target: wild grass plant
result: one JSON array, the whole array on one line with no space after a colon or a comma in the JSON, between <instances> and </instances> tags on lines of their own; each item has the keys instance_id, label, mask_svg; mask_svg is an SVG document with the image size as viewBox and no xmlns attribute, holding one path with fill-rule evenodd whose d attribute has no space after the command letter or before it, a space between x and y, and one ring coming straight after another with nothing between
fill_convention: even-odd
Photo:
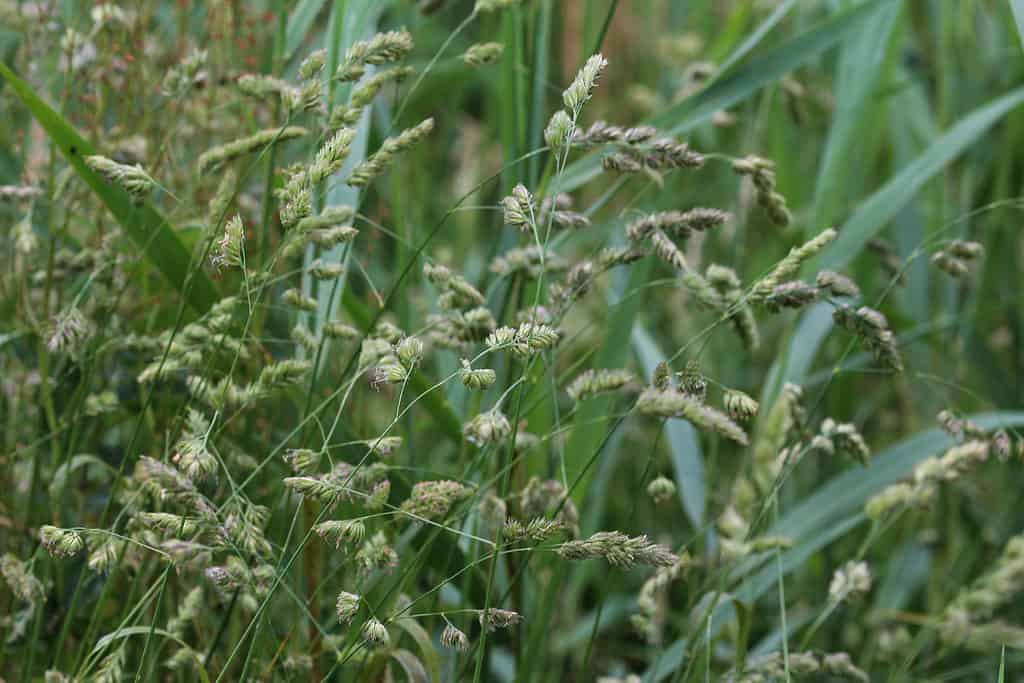
<instances>
[{"instance_id":1,"label":"wild grass plant","mask_svg":"<svg viewBox=\"0 0 1024 683\"><path fill-rule=\"evenodd\" d=\"M298 0L106 3L0 0L0 221L8 227L0 276L0 434L0 680L579 681L1012 680L1024 645L1024 519L1016 504L1024 442L1020 208L1024 55L1016 7L996 1L724 2L497 0Z\"/></svg>"}]
</instances>

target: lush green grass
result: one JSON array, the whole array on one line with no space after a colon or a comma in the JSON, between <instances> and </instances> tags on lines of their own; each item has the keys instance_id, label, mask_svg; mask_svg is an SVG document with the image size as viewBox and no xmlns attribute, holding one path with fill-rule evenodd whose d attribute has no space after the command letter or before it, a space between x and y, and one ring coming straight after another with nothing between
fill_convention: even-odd
<instances>
[{"instance_id":1,"label":"lush green grass","mask_svg":"<svg viewBox=\"0 0 1024 683\"><path fill-rule=\"evenodd\" d=\"M1024 517L1017 506L1024 452L1024 320L1021 307L1024 60L1018 3L993 0L721 1L274 0L112 3L0 1L0 219L10 235L0 253L0 556L0 680L238 680L581 681L830 680L1011 680L1023 666ZM413 45L390 33L390 54L343 80L375 34L405 28ZM198 163L203 153L266 132L214 170ZM626 370L590 396L578 378L588 370ZM466 50L489 41L503 44L493 64L467 64ZM563 106L576 137L560 146L547 128ZM598 119L633 131L610 141L585 134ZM110 157L143 191L105 173L92 154ZM480 620L495 607L521 616L491 631ZM310 219L318 229L349 225L335 240L311 239ZM859 293L828 285L826 270L849 276ZM559 215L540 205L563 192L572 198ZM704 220L656 213L720 208ZM388 81L344 117L375 77ZM589 101L562 99L576 77ZM406 132L431 117L434 127L413 141ZM521 537L530 520L559 528ZM466 377L462 360L494 375ZM900 503L880 512L880 494Z\"/></svg>"}]
</instances>

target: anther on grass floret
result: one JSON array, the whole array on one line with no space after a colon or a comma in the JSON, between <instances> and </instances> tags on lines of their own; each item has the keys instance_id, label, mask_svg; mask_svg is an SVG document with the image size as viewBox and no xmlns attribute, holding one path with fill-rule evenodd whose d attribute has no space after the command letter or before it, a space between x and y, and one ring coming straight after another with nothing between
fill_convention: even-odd
<instances>
[{"instance_id":1,"label":"anther on grass floret","mask_svg":"<svg viewBox=\"0 0 1024 683\"><path fill-rule=\"evenodd\" d=\"M359 609L361 599L359 595L349 592L343 591L338 594L336 601L336 613L338 620L341 625L346 626L351 623Z\"/></svg>"},{"instance_id":2,"label":"anther on grass floret","mask_svg":"<svg viewBox=\"0 0 1024 683\"><path fill-rule=\"evenodd\" d=\"M387 138L373 155L354 169L346 182L351 186L362 187L367 185L384 171L391 162L395 156L409 150L430 133L434 127L434 119L429 117L416 126L405 130L396 137Z\"/></svg>"},{"instance_id":3,"label":"anther on grass floret","mask_svg":"<svg viewBox=\"0 0 1024 683\"><path fill-rule=\"evenodd\" d=\"M870 591L873 582L867 562L851 560L835 571L828 588L829 598L832 603L837 604L860 598Z\"/></svg>"},{"instance_id":4,"label":"anther on grass floret","mask_svg":"<svg viewBox=\"0 0 1024 683\"><path fill-rule=\"evenodd\" d=\"M283 456L284 459L294 473L299 474L314 471L321 458L321 453L310 449L300 448L287 450Z\"/></svg>"},{"instance_id":5,"label":"anther on grass floret","mask_svg":"<svg viewBox=\"0 0 1024 683\"><path fill-rule=\"evenodd\" d=\"M496 63L501 57L504 51L504 44L497 42L488 42L473 45L464 53L462 58L465 63L471 66L482 66Z\"/></svg>"},{"instance_id":6,"label":"anther on grass floret","mask_svg":"<svg viewBox=\"0 0 1024 683\"><path fill-rule=\"evenodd\" d=\"M143 201L157 184L138 164L132 165L118 163L106 157L98 155L91 155L84 158L89 168L103 176L107 180L118 185L130 195L136 201Z\"/></svg>"},{"instance_id":7,"label":"anther on grass floret","mask_svg":"<svg viewBox=\"0 0 1024 683\"><path fill-rule=\"evenodd\" d=\"M85 548L85 543L80 533L74 530L66 529L44 524L39 530L39 538L42 545L51 556L60 559L65 559L75 556Z\"/></svg>"},{"instance_id":8,"label":"anther on grass floret","mask_svg":"<svg viewBox=\"0 0 1024 683\"><path fill-rule=\"evenodd\" d=\"M213 170L223 164L245 155L260 151L270 145L279 143L305 136L308 131L304 128L297 126L288 126L283 128L273 128L264 130L252 135L213 148L200 155L197 164L198 173L202 175Z\"/></svg>"},{"instance_id":9,"label":"anther on grass floret","mask_svg":"<svg viewBox=\"0 0 1024 683\"><path fill-rule=\"evenodd\" d=\"M641 414L667 418L682 418L688 420L696 427L703 430L716 432L742 445L747 445L749 440L745 431L726 415L683 393L672 390L660 390L651 387L641 394L636 404L636 408Z\"/></svg>"},{"instance_id":10,"label":"anther on grass floret","mask_svg":"<svg viewBox=\"0 0 1024 683\"><path fill-rule=\"evenodd\" d=\"M469 640L465 633L450 623L447 623L445 628L442 633L440 640L443 647L459 651L466 651L469 647Z\"/></svg>"},{"instance_id":11,"label":"anther on grass floret","mask_svg":"<svg viewBox=\"0 0 1024 683\"><path fill-rule=\"evenodd\" d=\"M468 360L462 358L461 362L462 366L459 371L459 377L461 382L468 388L477 390L486 388L492 385L496 380L496 374L494 370L485 368L473 369Z\"/></svg>"},{"instance_id":12,"label":"anther on grass floret","mask_svg":"<svg viewBox=\"0 0 1024 683\"><path fill-rule=\"evenodd\" d=\"M74 354L81 350L90 332L90 323L76 306L72 306L57 314L54 318L47 341L47 348L51 353L62 352L68 352Z\"/></svg>"},{"instance_id":13,"label":"anther on grass floret","mask_svg":"<svg viewBox=\"0 0 1024 683\"><path fill-rule=\"evenodd\" d=\"M640 565L645 565L657 567L670 566L678 560L677 556L664 546L650 542L645 535L630 537L620 532L598 532L583 540L565 542L557 547L558 554L567 560L604 559L611 565L627 569Z\"/></svg>"},{"instance_id":14,"label":"anther on grass floret","mask_svg":"<svg viewBox=\"0 0 1024 683\"><path fill-rule=\"evenodd\" d=\"M650 482L647 487L647 494L655 504L661 504L670 500L676 494L676 485L672 480L664 476L659 476Z\"/></svg>"},{"instance_id":15,"label":"anther on grass floret","mask_svg":"<svg viewBox=\"0 0 1024 683\"><path fill-rule=\"evenodd\" d=\"M378 65L399 60L411 51L413 44L412 36L406 29L377 33L370 39L356 42L347 51L344 60L338 68L334 77L342 81L357 81L365 74L367 64Z\"/></svg>"},{"instance_id":16,"label":"anther on grass floret","mask_svg":"<svg viewBox=\"0 0 1024 683\"><path fill-rule=\"evenodd\" d=\"M733 419L745 422L754 417L759 409L759 403L751 397L745 393L734 389L729 389L724 393L723 402L727 412Z\"/></svg>"},{"instance_id":17,"label":"anther on grass floret","mask_svg":"<svg viewBox=\"0 0 1024 683\"><path fill-rule=\"evenodd\" d=\"M212 257L214 265L219 268L230 267L242 268L244 264L244 227L240 217L237 213L224 224L224 233L217 243L217 251Z\"/></svg>"},{"instance_id":18,"label":"anther on grass floret","mask_svg":"<svg viewBox=\"0 0 1024 683\"><path fill-rule=\"evenodd\" d=\"M573 81L563 93L563 103L570 112L578 113L582 107L591 97L599 76L609 62L600 54L595 54L590 57L576 75Z\"/></svg>"},{"instance_id":19,"label":"anther on grass floret","mask_svg":"<svg viewBox=\"0 0 1024 683\"><path fill-rule=\"evenodd\" d=\"M464 426L463 433L467 441L475 445L480 446L499 441L510 435L512 430L508 420L499 410L493 409L476 416Z\"/></svg>"},{"instance_id":20,"label":"anther on grass floret","mask_svg":"<svg viewBox=\"0 0 1024 683\"><path fill-rule=\"evenodd\" d=\"M528 541L535 543L541 543L556 535L566 531L565 522L538 517L531 520L526 524L514 519L507 519L504 523L503 535L505 539L512 543Z\"/></svg>"},{"instance_id":21,"label":"anther on grass floret","mask_svg":"<svg viewBox=\"0 0 1024 683\"><path fill-rule=\"evenodd\" d=\"M604 369L596 370L592 369L584 372L575 378L565 390L573 400L578 402L598 394L615 391L621 389L634 380L634 375L627 370L617 369Z\"/></svg>"},{"instance_id":22,"label":"anther on grass floret","mask_svg":"<svg viewBox=\"0 0 1024 683\"><path fill-rule=\"evenodd\" d=\"M314 526L314 531L323 539L328 542L334 542L335 548L339 548L344 544L358 544L363 541L366 531L364 522L355 518L354 520L333 520L320 523Z\"/></svg>"},{"instance_id":23,"label":"anther on grass floret","mask_svg":"<svg viewBox=\"0 0 1024 683\"><path fill-rule=\"evenodd\" d=\"M474 490L452 480L440 480L419 482L413 486L409 497L401 506L401 510L415 517L434 521L444 518L454 504L467 498Z\"/></svg>"},{"instance_id":24,"label":"anther on grass floret","mask_svg":"<svg viewBox=\"0 0 1024 683\"><path fill-rule=\"evenodd\" d=\"M374 536L366 540L356 555L355 560L363 574L378 570L388 571L397 566L399 559L397 553L390 545L383 531L378 531Z\"/></svg>"},{"instance_id":25,"label":"anther on grass floret","mask_svg":"<svg viewBox=\"0 0 1024 683\"><path fill-rule=\"evenodd\" d=\"M487 610L478 610L478 617L480 625L489 632L509 628L518 624L523 620L521 615L513 611L495 608L488 608Z\"/></svg>"}]
</instances>

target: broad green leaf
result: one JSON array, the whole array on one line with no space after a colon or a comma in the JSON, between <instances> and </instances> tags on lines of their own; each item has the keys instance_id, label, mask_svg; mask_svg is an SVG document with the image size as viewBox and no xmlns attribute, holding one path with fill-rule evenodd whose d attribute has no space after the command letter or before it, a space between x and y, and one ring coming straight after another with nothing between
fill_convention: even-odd
<instances>
[{"instance_id":1,"label":"broad green leaf","mask_svg":"<svg viewBox=\"0 0 1024 683\"><path fill-rule=\"evenodd\" d=\"M998 121L1024 101L1024 87L1020 87L977 109L962 119L920 155L893 177L861 205L839 231L839 236L814 262L815 269L836 269L842 267L855 257L869 240L873 237L909 202L920 188L967 148L976 143L981 136Z\"/></svg>"},{"instance_id":2,"label":"broad green leaf","mask_svg":"<svg viewBox=\"0 0 1024 683\"><path fill-rule=\"evenodd\" d=\"M415 619L404 617L394 621L395 625L405 631L415 642L420 653L419 663L425 672L429 674L429 680L433 683L440 683L441 679L440 659L429 634Z\"/></svg>"},{"instance_id":3,"label":"broad green leaf","mask_svg":"<svg viewBox=\"0 0 1024 683\"><path fill-rule=\"evenodd\" d=\"M1010 5L1019 37L1022 42L1022 47L1024 47L1024 0L1009 0Z\"/></svg>"},{"instance_id":4,"label":"broad green leaf","mask_svg":"<svg viewBox=\"0 0 1024 683\"><path fill-rule=\"evenodd\" d=\"M84 157L98 153L94 147L77 133L69 123L34 93L32 89L5 65L0 62L0 74L46 132L81 178L114 216L137 246L172 285L184 294L188 303L199 312L207 311L220 297L213 283L199 267L191 267L191 255L167 220L148 202L136 204L125 191L93 172L85 163Z\"/></svg>"},{"instance_id":5,"label":"broad green leaf","mask_svg":"<svg viewBox=\"0 0 1024 683\"><path fill-rule=\"evenodd\" d=\"M727 73L733 66L738 63L758 45L785 17L796 6L796 0L784 0L773 9L770 15L763 20L754 31L749 34L740 45L736 47L725 61L719 66L718 70L712 78L712 83Z\"/></svg>"},{"instance_id":6,"label":"broad green leaf","mask_svg":"<svg viewBox=\"0 0 1024 683\"><path fill-rule=\"evenodd\" d=\"M665 437L668 441L675 478L679 488L679 497L684 511L696 530L703 528L706 494L706 484L700 446L695 429L688 421L681 419L671 419L664 422ZM666 358L664 354L650 335L644 328L637 326L633 329L632 342L646 376L651 376L656 366Z\"/></svg>"},{"instance_id":7,"label":"broad green leaf","mask_svg":"<svg viewBox=\"0 0 1024 683\"><path fill-rule=\"evenodd\" d=\"M824 226L831 224L851 188L850 174L858 171L850 168L850 162L866 125L870 124L872 107L877 103L876 90L881 79L889 42L901 9L900 4L891 4L881 8L853 35L842 46L837 67L834 87L835 107L831 117L831 125L819 167L814 203L814 217L807 227L809 234L815 234Z\"/></svg>"},{"instance_id":8,"label":"broad green leaf","mask_svg":"<svg viewBox=\"0 0 1024 683\"><path fill-rule=\"evenodd\" d=\"M438 680L429 678L422 662L410 651L403 649L398 649L390 653L390 656L398 662L404 671L409 683L428 683L432 680Z\"/></svg>"},{"instance_id":9,"label":"broad green leaf","mask_svg":"<svg viewBox=\"0 0 1024 683\"><path fill-rule=\"evenodd\" d=\"M899 0L872 0L822 23L764 56L748 63L656 116L650 123L670 135L679 135L710 119L718 111L730 107L814 58L862 27L879 9L895 4ZM564 172L560 187L564 192L574 189L601 173L600 154L592 154L568 166Z\"/></svg>"}]
</instances>

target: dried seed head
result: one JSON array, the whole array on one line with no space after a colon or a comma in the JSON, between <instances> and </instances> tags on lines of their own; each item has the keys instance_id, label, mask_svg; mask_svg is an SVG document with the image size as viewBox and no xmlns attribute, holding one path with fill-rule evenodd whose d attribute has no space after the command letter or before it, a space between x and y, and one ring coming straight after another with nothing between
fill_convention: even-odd
<instances>
[{"instance_id":1,"label":"dried seed head","mask_svg":"<svg viewBox=\"0 0 1024 683\"><path fill-rule=\"evenodd\" d=\"M333 541L336 548L340 548L344 544L356 545L363 541L366 531L364 522L358 519L352 520L335 520L323 522L314 526L315 532L326 541Z\"/></svg>"},{"instance_id":2,"label":"dried seed head","mask_svg":"<svg viewBox=\"0 0 1024 683\"><path fill-rule=\"evenodd\" d=\"M361 599L359 595L349 592L342 591L338 594L336 602L336 612L338 620L341 625L346 626L351 623L359 609Z\"/></svg>"},{"instance_id":3,"label":"dried seed head","mask_svg":"<svg viewBox=\"0 0 1024 683\"><path fill-rule=\"evenodd\" d=\"M508 628L517 624L522 620L522 616L516 612L512 611L495 608L487 608L489 609L479 611L479 621L482 627L491 632L500 629Z\"/></svg>"},{"instance_id":4,"label":"dried seed head","mask_svg":"<svg viewBox=\"0 0 1024 683\"><path fill-rule=\"evenodd\" d=\"M376 617L372 617L364 623L362 630L362 637L369 647L381 647L386 648L390 643L390 638L386 628Z\"/></svg>"},{"instance_id":5,"label":"dried seed head","mask_svg":"<svg viewBox=\"0 0 1024 683\"><path fill-rule=\"evenodd\" d=\"M440 641L442 645L447 648L462 651L468 650L469 646L469 640L465 633L460 630L450 623L448 623L442 633Z\"/></svg>"},{"instance_id":6,"label":"dried seed head","mask_svg":"<svg viewBox=\"0 0 1024 683\"><path fill-rule=\"evenodd\" d=\"M45 524L39 530L40 542L50 555L59 559L65 559L75 556L85 548L85 543L80 533L74 530L64 529Z\"/></svg>"}]
</instances>

